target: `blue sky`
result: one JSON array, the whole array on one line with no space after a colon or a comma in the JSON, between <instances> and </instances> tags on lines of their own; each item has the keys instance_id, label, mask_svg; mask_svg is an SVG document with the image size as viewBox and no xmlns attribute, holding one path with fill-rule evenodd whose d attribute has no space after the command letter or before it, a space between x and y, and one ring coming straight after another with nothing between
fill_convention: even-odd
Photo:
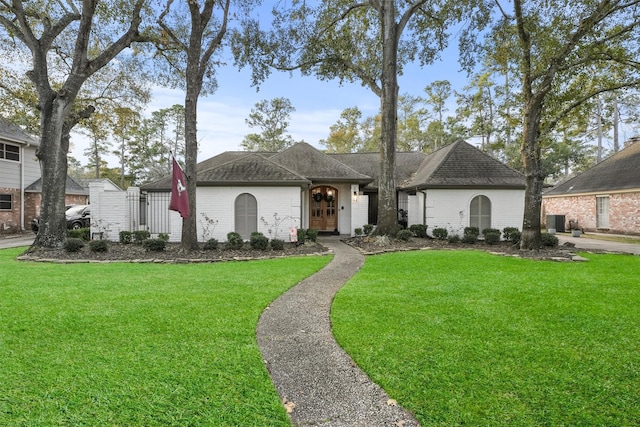
<instances>
[{"instance_id":1,"label":"blue sky","mask_svg":"<svg viewBox=\"0 0 640 427\"><path fill-rule=\"evenodd\" d=\"M289 98L296 110L291 116L289 132L295 141L303 140L321 149L320 140L328 137L330 126L338 120L342 110L357 105L365 117L377 114L379 109L379 98L358 83L341 85L337 81L321 81L312 76L304 77L297 73L273 72L268 80L263 83L258 92L251 84L250 69L239 70L231 65L217 70L218 88L215 93L199 99L198 118L199 162L225 151L241 150L240 145L245 135L260 131L247 127L245 120L258 101L280 97ZM424 68L412 63L405 68L405 73L399 77L400 92L423 96L425 86L436 80L450 80L454 89L461 89L466 83L466 73L459 71L456 42L453 46L446 50L441 61ZM153 111L184 103L184 91L157 87L153 92L153 99L144 115L149 116ZM72 155L85 164L83 152L87 145L86 139L74 134ZM118 159L114 156L107 159L111 168L118 165ZM454 96L450 100L450 112L455 111Z\"/></svg>"}]
</instances>

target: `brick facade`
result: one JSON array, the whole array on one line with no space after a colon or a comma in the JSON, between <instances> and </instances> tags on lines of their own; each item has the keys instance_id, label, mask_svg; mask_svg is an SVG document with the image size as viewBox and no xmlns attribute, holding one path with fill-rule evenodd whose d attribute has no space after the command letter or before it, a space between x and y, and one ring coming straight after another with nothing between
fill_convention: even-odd
<instances>
[{"instance_id":1,"label":"brick facade","mask_svg":"<svg viewBox=\"0 0 640 427\"><path fill-rule=\"evenodd\" d=\"M0 234L8 234L20 232L20 208L21 204L20 193L19 189L9 188L0 188L0 194L6 195L8 194L12 196L12 205L10 210L0 210Z\"/></svg>"},{"instance_id":2,"label":"brick facade","mask_svg":"<svg viewBox=\"0 0 640 427\"><path fill-rule=\"evenodd\" d=\"M25 228L29 229L32 220L40 215L41 201L41 193L25 193L24 220ZM71 195L67 194L65 197L65 205L72 205L70 204L81 205L88 204L88 195Z\"/></svg>"},{"instance_id":3,"label":"brick facade","mask_svg":"<svg viewBox=\"0 0 640 427\"><path fill-rule=\"evenodd\" d=\"M580 227L585 231L599 231L620 234L640 235L640 191L633 192L592 194L585 195L550 197L543 197L542 212L542 222L545 223L547 215L566 215L566 226L568 231L568 222L577 220ZM609 228L597 228L597 196L609 196Z\"/></svg>"}]
</instances>

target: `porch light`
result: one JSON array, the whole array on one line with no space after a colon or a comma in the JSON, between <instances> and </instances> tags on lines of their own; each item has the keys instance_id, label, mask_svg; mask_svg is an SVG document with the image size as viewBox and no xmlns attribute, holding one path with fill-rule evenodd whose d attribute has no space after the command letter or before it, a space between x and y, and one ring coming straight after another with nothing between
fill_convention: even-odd
<instances>
[{"instance_id":1,"label":"porch light","mask_svg":"<svg viewBox=\"0 0 640 427\"><path fill-rule=\"evenodd\" d=\"M328 197L333 197L334 193L332 189L329 189L327 192Z\"/></svg>"},{"instance_id":2,"label":"porch light","mask_svg":"<svg viewBox=\"0 0 640 427\"><path fill-rule=\"evenodd\" d=\"M353 193L353 199L352 197L353 202L357 202L358 198L358 194L355 190Z\"/></svg>"}]
</instances>

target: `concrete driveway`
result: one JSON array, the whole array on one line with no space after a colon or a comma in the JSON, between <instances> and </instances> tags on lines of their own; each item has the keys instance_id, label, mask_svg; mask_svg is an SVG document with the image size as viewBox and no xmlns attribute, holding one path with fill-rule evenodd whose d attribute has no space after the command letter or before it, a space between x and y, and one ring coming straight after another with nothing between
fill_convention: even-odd
<instances>
[{"instance_id":1,"label":"concrete driveway","mask_svg":"<svg viewBox=\"0 0 640 427\"><path fill-rule=\"evenodd\" d=\"M580 237L573 237L568 234L560 234L556 234L559 240L559 244L562 245L566 242L574 243L577 249L591 250L595 250L625 253L640 255L640 241L638 244L628 243L610 242L612 241L599 240L589 237L590 238Z\"/></svg>"},{"instance_id":2,"label":"concrete driveway","mask_svg":"<svg viewBox=\"0 0 640 427\"><path fill-rule=\"evenodd\" d=\"M0 249L13 248L13 247L30 246L33 242L36 234L30 233L23 233L23 234L7 236L0 236Z\"/></svg>"}]
</instances>

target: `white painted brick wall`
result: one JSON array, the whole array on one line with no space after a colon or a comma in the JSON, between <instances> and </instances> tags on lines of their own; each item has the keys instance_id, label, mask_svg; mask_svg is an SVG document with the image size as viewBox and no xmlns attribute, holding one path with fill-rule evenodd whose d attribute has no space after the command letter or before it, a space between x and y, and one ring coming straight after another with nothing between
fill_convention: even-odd
<instances>
[{"instance_id":1,"label":"white painted brick wall","mask_svg":"<svg viewBox=\"0 0 640 427\"><path fill-rule=\"evenodd\" d=\"M91 232L93 237L97 233L103 233L101 238L118 242L120 231L127 230L127 220L126 216L127 212L126 206L127 198L126 192L122 191L104 191L104 183L100 182L93 182L89 184L91 205Z\"/></svg>"},{"instance_id":2,"label":"white painted brick wall","mask_svg":"<svg viewBox=\"0 0 640 427\"><path fill-rule=\"evenodd\" d=\"M521 230L524 211L524 190L489 190L469 189L441 190L437 189L427 191L427 222L429 235L434 228L442 227L447 229L450 234L456 233L462 236L464 228L469 226L469 211L471 200L478 195L484 195L490 199L492 208L491 226L501 230L505 227L516 227Z\"/></svg>"},{"instance_id":3,"label":"white painted brick wall","mask_svg":"<svg viewBox=\"0 0 640 427\"><path fill-rule=\"evenodd\" d=\"M359 194L356 201L351 200L351 236L355 236L355 228L361 228L368 223L368 215L369 195L361 195Z\"/></svg>"},{"instance_id":4,"label":"white painted brick wall","mask_svg":"<svg viewBox=\"0 0 640 427\"><path fill-rule=\"evenodd\" d=\"M258 213L257 229L267 237L288 240L290 227L300 227L301 203L301 189L297 187L257 187L201 187L197 189L198 211L197 215L198 241L204 241L214 237L220 241L226 241L228 232L235 231L235 222L234 206L236 197L243 193L250 193L256 198ZM216 221L215 225L207 223L203 215L204 212L211 220ZM174 233L180 233L179 229L174 231L174 224L172 220L172 238ZM277 213L277 219L273 217Z\"/></svg>"}]
</instances>

